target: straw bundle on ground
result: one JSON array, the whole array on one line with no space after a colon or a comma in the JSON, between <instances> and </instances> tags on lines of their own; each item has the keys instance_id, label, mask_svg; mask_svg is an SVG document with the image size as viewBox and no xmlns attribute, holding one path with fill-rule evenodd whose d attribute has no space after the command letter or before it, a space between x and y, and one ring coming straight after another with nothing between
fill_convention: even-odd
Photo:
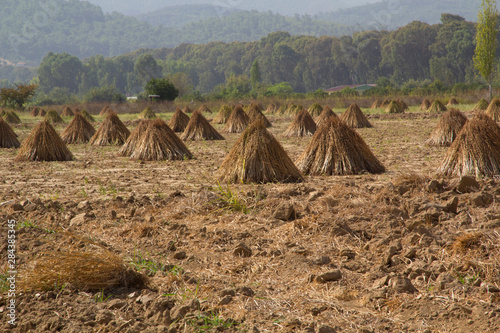
<instances>
[{"instance_id":1,"label":"straw bundle on ground","mask_svg":"<svg viewBox=\"0 0 500 333\"><path fill-rule=\"evenodd\" d=\"M0 110L0 117L2 117L6 114L5 109L4 111L1 107Z\"/></svg>"},{"instance_id":2,"label":"straw bundle on ground","mask_svg":"<svg viewBox=\"0 0 500 333\"><path fill-rule=\"evenodd\" d=\"M51 123L62 123L64 122L60 115L54 110L49 110L45 116L44 118Z\"/></svg>"},{"instance_id":3,"label":"straw bundle on ground","mask_svg":"<svg viewBox=\"0 0 500 333\"><path fill-rule=\"evenodd\" d=\"M282 104L275 113L278 114L282 114L280 115L286 114L288 107L288 105L284 104Z\"/></svg>"},{"instance_id":4,"label":"straw bundle on ground","mask_svg":"<svg viewBox=\"0 0 500 333\"><path fill-rule=\"evenodd\" d=\"M84 291L103 291L118 287L143 288L147 281L147 277L134 270L123 262L123 260L108 250L104 250L100 253L94 253L75 251L44 252L39 254L32 262L28 263L27 268L20 271L20 289L27 291L43 291L59 289L65 286L74 289Z\"/></svg>"},{"instance_id":5,"label":"straw bundle on ground","mask_svg":"<svg viewBox=\"0 0 500 333\"><path fill-rule=\"evenodd\" d=\"M83 109L83 111L81 111L81 115L90 123L95 122L95 119L85 110L87 109Z\"/></svg>"},{"instance_id":6,"label":"straw bundle on ground","mask_svg":"<svg viewBox=\"0 0 500 333\"><path fill-rule=\"evenodd\" d=\"M348 108L340 117L340 119L344 121L347 125L353 128L361 128L372 127L372 126L359 107L356 103L352 103Z\"/></svg>"},{"instance_id":7,"label":"straw bundle on ground","mask_svg":"<svg viewBox=\"0 0 500 333\"><path fill-rule=\"evenodd\" d=\"M363 172L376 173L381 173L385 171L385 168L373 154L366 143L358 133L338 118L330 117L324 126L319 127L305 150L298 159L296 163L298 167L304 174L317 175L341 175L358 174Z\"/></svg>"},{"instance_id":8,"label":"straw bundle on ground","mask_svg":"<svg viewBox=\"0 0 500 333\"><path fill-rule=\"evenodd\" d=\"M182 110L183 112L187 114L188 113L192 113L193 111L187 104Z\"/></svg>"},{"instance_id":9,"label":"straw bundle on ground","mask_svg":"<svg viewBox=\"0 0 500 333\"><path fill-rule=\"evenodd\" d=\"M19 116L13 111L6 111L4 116L3 117L4 120L8 123L13 124L17 124L21 123L21 120Z\"/></svg>"},{"instance_id":10,"label":"straw bundle on ground","mask_svg":"<svg viewBox=\"0 0 500 333\"><path fill-rule=\"evenodd\" d=\"M456 98L455 97L451 97L448 102L447 105L448 106L452 106L457 105L459 104Z\"/></svg>"},{"instance_id":11,"label":"straw bundle on ground","mask_svg":"<svg viewBox=\"0 0 500 333\"><path fill-rule=\"evenodd\" d=\"M445 105L441 102L439 100L435 99L427 111L430 112L434 113L447 111L447 109Z\"/></svg>"},{"instance_id":12,"label":"straw bundle on ground","mask_svg":"<svg viewBox=\"0 0 500 333\"><path fill-rule=\"evenodd\" d=\"M104 121L92 137L89 142L90 145L101 146L109 145L111 144L120 145L124 144L130 134L130 132L127 128L121 121L116 113L110 112L106 117Z\"/></svg>"},{"instance_id":13,"label":"straw bundle on ground","mask_svg":"<svg viewBox=\"0 0 500 333\"><path fill-rule=\"evenodd\" d=\"M304 108L302 105L298 104L290 104L286 111L286 115L292 116L296 116L299 112L303 110Z\"/></svg>"},{"instance_id":14,"label":"straw bundle on ground","mask_svg":"<svg viewBox=\"0 0 500 333\"><path fill-rule=\"evenodd\" d=\"M309 112L312 117L316 117L320 115L323 109L323 107L317 102L315 102L309 107L307 111Z\"/></svg>"},{"instance_id":15,"label":"straw bundle on ground","mask_svg":"<svg viewBox=\"0 0 500 333\"><path fill-rule=\"evenodd\" d=\"M325 106L323 109L323 111L321 113L315 120L317 127L321 126L324 123L331 117L338 117L332 110L329 106Z\"/></svg>"},{"instance_id":16,"label":"straw bundle on ground","mask_svg":"<svg viewBox=\"0 0 500 333\"><path fill-rule=\"evenodd\" d=\"M274 137L266 128L264 123L260 118L257 121L252 123L242 134L224 160L218 172L218 178L221 183L258 183L281 182L286 183L303 181L303 177L278 141Z\"/></svg>"},{"instance_id":17,"label":"straw bundle on ground","mask_svg":"<svg viewBox=\"0 0 500 333\"><path fill-rule=\"evenodd\" d=\"M420 106L420 110L425 111L427 111L430 107L431 106L431 102L426 98L424 98Z\"/></svg>"},{"instance_id":18,"label":"straw bundle on ground","mask_svg":"<svg viewBox=\"0 0 500 333\"><path fill-rule=\"evenodd\" d=\"M38 115L40 117L45 117L47 113L44 109L41 109Z\"/></svg>"},{"instance_id":19,"label":"straw bundle on ground","mask_svg":"<svg viewBox=\"0 0 500 333\"><path fill-rule=\"evenodd\" d=\"M250 120L250 122L253 122L260 118L262 118L266 127L272 127L272 125L265 115L262 112L257 104L253 103L249 106L247 114Z\"/></svg>"},{"instance_id":20,"label":"straw bundle on ground","mask_svg":"<svg viewBox=\"0 0 500 333\"><path fill-rule=\"evenodd\" d=\"M277 104L273 103L270 103L267 108L265 112L271 114L273 114L277 112L279 108Z\"/></svg>"},{"instance_id":21,"label":"straw bundle on ground","mask_svg":"<svg viewBox=\"0 0 500 333\"><path fill-rule=\"evenodd\" d=\"M119 153L122 156L128 157L131 156L135 149L141 141L142 136L150 124L154 120L146 119L142 119L136 127L131 132L124 145L120 148Z\"/></svg>"},{"instance_id":22,"label":"straw bundle on ground","mask_svg":"<svg viewBox=\"0 0 500 333\"><path fill-rule=\"evenodd\" d=\"M30 113L30 116L33 117L37 117L39 114L40 110L39 108L35 106Z\"/></svg>"},{"instance_id":23,"label":"straw bundle on ground","mask_svg":"<svg viewBox=\"0 0 500 333\"><path fill-rule=\"evenodd\" d=\"M170 120L168 124L171 129L175 132L184 132L185 129L190 119L180 108L177 108L176 111Z\"/></svg>"},{"instance_id":24,"label":"straw bundle on ground","mask_svg":"<svg viewBox=\"0 0 500 333\"><path fill-rule=\"evenodd\" d=\"M72 109L67 106L62 110L61 115L62 116L69 117L74 116L74 113Z\"/></svg>"},{"instance_id":25,"label":"straw bundle on ground","mask_svg":"<svg viewBox=\"0 0 500 333\"><path fill-rule=\"evenodd\" d=\"M69 161L73 160L73 157L66 145L48 121L44 120L34 127L27 139L24 140L21 145L16 160L19 161Z\"/></svg>"},{"instance_id":26,"label":"straw bundle on ground","mask_svg":"<svg viewBox=\"0 0 500 333\"><path fill-rule=\"evenodd\" d=\"M113 109L108 105L104 106L101 110L99 114L99 116L106 116L110 113L114 113Z\"/></svg>"},{"instance_id":27,"label":"straw bundle on ground","mask_svg":"<svg viewBox=\"0 0 500 333\"><path fill-rule=\"evenodd\" d=\"M404 111L404 110L400 104L396 101L394 100L390 102L390 104L386 106L385 112L388 113L392 114L395 113L403 113Z\"/></svg>"},{"instance_id":28,"label":"straw bundle on ground","mask_svg":"<svg viewBox=\"0 0 500 333\"><path fill-rule=\"evenodd\" d=\"M156 117L155 113L152 110L148 105L140 114L139 112L138 118L141 119L155 119Z\"/></svg>"},{"instance_id":29,"label":"straw bundle on ground","mask_svg":"<svg viewBox=\"0 0 500 333\"><path fill-rule=\"evenodd\" d=\"M87 143L90 139L96 132L93 126L83 117L81 113L76 113L68 126L61 135L61 139L67 144L72 144Z\"/></svg>"},{"instance_id":30,"label":"straw bundle on ground","mask_svg":"<svg viewBox=\"0 0 500 333\"><path fill-rule=\"evenodd\" d=\"M377 108L381 108L383 103L383 101L377 98L371 105L371 107L372 109Z\"/></svg>"},{"instance_id":31,"label":"straw bundle on ground","mask_svg":"<svg viewBox=\"0 0 500 333\"><path fill-rule=\"evenodd\" d=\"M401 99L399 98L395 100L398 104L403 111L403 112L409 110L409 108L407 104Z\"/></svg>"},{"instance_id":32,"label":"straw bundle on ground","mask_svg":"<svg viewBox=\"0 0 500 333\"><path fill-rule=\"evenodd\" d=\"M488 108L489 104L484 98L481 98L477 104L475 106L473 110L473 111L477 112L484 111Z\"/></svg>"},{"instance_id":33,"label":"straw bundle on ground","mask_svg":"<svg viewBox=\"0 0 500 333\"><path fill-rule=\"evenodd\" d=\"M247 114L246 114L241 106L236 106L233 110L226 124L221 131L225 133L240 133L244 131L249 124L250 120Z\"/></svg>"},{"instance_id":34,"label":"straw bundle on ground","mask_svg":"<svg viewBox=\"0 0 500 333\"><path fill-rule=\"evenodd\" d=\"M451 109L442 115L437 125L432 132L429 139L425 142L429 145L444 146L450 146L455 139L462 128L467 121L467 117L463 113L456 109Z\"/></svg>"},{"instance_id":35,"label":"straw bundle on ground","mask_svg":"<svg viewBox=\"0 0 500 333\"><path fill-rule=\"evenodd\" d=\"M74 107L73 112L74 114L79 113L81 113L81 111L78 107Z\"/></svg>"},{"instance_id":36,"label":"straw bundle on ground","mask_svg":"<svg viewBox=\"0 0 500 333\"><path fill-rule=\"evenodd\" d=\"M466 175L472 175L478 177L488 176L491 177L500 175L500 127L489 117L483 114L476 116L465 124L455 140L448 149L444 160L438 169L437 174L443 176L453 176L460 177Z\"/></svg>"},{"instance_id":37,"label":"straw bundle on ground","mask_svg":"<svg viewBox=\"0 0 500 333\"><path fill-rule=\"evenodd\" d=\"M493 98L491 102L489 104L485 111L485 114L495 121L500 121L500 99L496 98Z\"/></svg>"},{"instance_id":38,"label":"straw bundle on ground","mask_svg":"<svg viewBox=\"0 0 500 333\"><path fill-rule=\"evenodd\" d=\"M192 115L188 124L184 132L181 136L181 139L185 141L211 140L224 140L224 137L213 128L206 118L203 116L199 110L195 110Z\"/></svg>"},{"instance_id":39,"label":"straw bundle on ground","mask_svg":"<svg viewBox=\"0 0 500 333\"><path fill-rule=\"evenodd\" d=\"M218 124L225 124L229 118L232 111L232 107L226 104L224 104L219 110L219 111L216 116L213 120L213 123Z\"/></svg>"},{"instance_id":40,"label":"straw bundle on ground","mask_svg":"<svg viewBox=\"0 0 500 333\"><path fill-rule=\"evenodd\" d=\"M208 107L206 104L204 104L199 108L200 112L204 113L202 112L204 112L212 114L213 113Z\"/></svg>"},{"instance_id":41,"label":"straw bundle on ground","mask_svg":"<svg viewBox=\"0 0 500 333\"><path fill-rule=\"evenodd\" d=\"M17 148L20 146L20 142L18 141L17 136L13 130L7 122L2 119L4 118L0 118L0 148Z\"/></svg>"},{"instance_id":42,"label":"straw bundle on ground","mask_svg":"<svg viewBox=\"0 0 500 333\"><path fill-rule=\"evenodd\" d=\"M313 119L310 113L306 110L302 110L295 118L294 120L288 128L284 133L284 136L289 137L298 137L309 136L314 134L316 130L316 124Z\"/></svg>"},{"instance_id":43,"label":"straw bundle on ground","mask_svg":"<svg viewBox=\"0 0 500 333\"><path fill-rule=\"evenodd\" d=\"M141 136L135 148L130 156L133 159L148 161L173 160L183 160L192 158L192 154L182 141L170 128L162 119L158 119L149 122L147 127Z\"/></svg>"},{"instance_id":44,"label":"straw bundle on ground","mask_svg":"<svg viewBox=\"0 0 500 333\"><path fill-rule=\"evenodd\" d=\"M383 100L381 107L386 107L391 104L392 100L391 99L387 99L387 98Z\"/></svg>"}]
</instances>

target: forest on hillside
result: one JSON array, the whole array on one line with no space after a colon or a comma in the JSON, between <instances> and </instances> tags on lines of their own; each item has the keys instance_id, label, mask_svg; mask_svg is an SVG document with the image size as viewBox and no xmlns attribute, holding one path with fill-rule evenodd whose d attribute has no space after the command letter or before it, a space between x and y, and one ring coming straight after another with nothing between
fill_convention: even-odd
<instances>
[{"instance_id":1,"label":"forest on hillside","mask_svg":"<svg viewBox=\"0 0 500 333\"><path fill-rule=\"evenodd\" d=\"M46 56L37 72L41 90L48 96L55 90L60 93L63 88L69 93L82 95L98 87L113 87L121 93L134 94L139 93L150 78L167 77L186 94L197 90L199 94L211 92L215 95L236 97L251 93L262 94L274 86L287 85L295 92L310 92L339 85L358 83L375 83L385 78L384 84L407 89L432 85L440 87L481 82L475 72L472 60L475 47L475 24L455 15L443 14L439 24L431 25L416 21L394 31L367 31L355 33L351 36L333 37L293 36L286 32L274 32L254 42L214 42L206 44L183 44L175 48L151 49L141 49L131 53L111 58L95 56L82 60L73 55L51 53Z\"/></svg>"}]
</instances>

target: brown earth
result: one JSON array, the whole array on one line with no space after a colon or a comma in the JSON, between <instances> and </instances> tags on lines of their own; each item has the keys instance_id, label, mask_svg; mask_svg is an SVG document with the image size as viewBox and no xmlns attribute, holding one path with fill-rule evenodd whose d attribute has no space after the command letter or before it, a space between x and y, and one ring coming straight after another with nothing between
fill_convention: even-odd
<instances>
[{"instance_id":1,"label":"brown earth","mask_svg":"<svg viewBox=\"0 0 500 333\"><path fill-rule=\"evenodd\" d=\"M416 113L407 115L370 115L371 128L358 130L388 171L380 175L306 177L303 184L218 185L213 175L239 135L225 134L226 141L187 142L195 158L191 161L141 162L118 156L118 146L105 147L69 146L76 159L72 162L33 163L14 162L16 150L0 149L0 254L0 278L5 279L7 268L7 219L15 219L17 224L19 287L28 264L44 251L83 251L91 245L107 249L150 278L146 287L117 287L99 291L74 288L70 285L57 286L47 291L18 290L16 301L17 326L11 327L7 319L8 289L3 283L0 299L0 331L30 332L360 332L500 332L500 206L496 202L500 192L499 179L479 179L477 188L463 189L459 179L437 179L434 174L447 149L426 146L425 142L437 121L437 115ZM274 127L270 128L294 161L311 138L285 138L282 134L293 119L268 115ZM14 127L23 141L35 122Z\"/></svg>"}]
</instances>

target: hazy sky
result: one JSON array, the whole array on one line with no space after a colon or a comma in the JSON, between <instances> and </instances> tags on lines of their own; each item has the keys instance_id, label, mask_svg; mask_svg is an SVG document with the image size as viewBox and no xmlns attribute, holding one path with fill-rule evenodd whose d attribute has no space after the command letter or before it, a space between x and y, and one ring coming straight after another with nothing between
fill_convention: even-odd
<instances>
[{"instance_id":1,"label":"hazy sky","mask_svg":"<svg viewBox=\"0 0 500 333\"><path fill-rule=\"evenodd\" d=\"M101 6L105 12L117 11L129 15L135 15L153 11L167 6L171 6L193 4L206 4L229 7L238 9L247 10L271 11L286 15L303 14L315 14L322 11L333 11L338 9L352 7L372 3L381 2L381 0L310 0L307 1L303 0L254 0L252 1L236 0L143 0L139 1L135 0L86 0L92 3Z\"/></svg>"}]
</instances>

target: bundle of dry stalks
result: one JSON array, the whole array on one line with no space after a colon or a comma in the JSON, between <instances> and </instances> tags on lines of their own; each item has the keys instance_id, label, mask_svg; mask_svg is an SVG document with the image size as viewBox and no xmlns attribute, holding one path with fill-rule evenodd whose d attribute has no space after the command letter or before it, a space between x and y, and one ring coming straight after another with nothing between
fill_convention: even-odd
<instances>
[{"instance_id":1,"label":"bundle of dry stalks","mask_svg":"<svg viewBox=\"0 0 500 333\"><path fill-rule=\"evenodd\" d=\"M45 120L49 121L51 123L62 123L64 122L60 115L54 110L49 110L45 116Z\"/></svg>"},{"instance_id":2,"label":"bundle of dry stalks","mask_svg":"<svg viewBox=\"0 0 500 333\"><path fill-rule=\"evenodd\" d=\"M17 136L9 124L1 118L0 119L0 148L17 148L20 146L20 142L18 141Z\"/></svg>"},{"instance_id":3,"label":"bundle of dry stalks","mask_svg":"<svg viewBox=\"0 0 500 333\"><path fill-rule=\"evenodd\" d=\"M249 118L251 123L255 121L260 118L262 118L266 127L272 127L272 124L262 112L258 104L253 103L248 107L248 111L247 114Z\"/></svg>"},{"instance_id":4,"label":"bundle of dry stalks","mask_svg":"<svg viewBox=\"0 0 500 333\"><path fill-rule=\"evenodd\" d=\"M120 145L124 144L130 134L130 132L127 128L121 121L116 113L112 112L109 112L104 121L92 137L89 142L90 145L103 146L112 144L116 145Z\"/></svg>"},{"instance_id":5,"label":"bundle of dry stalks","mask_svg":"<svg viewBox=\"0 0 500 333\"><path fill-rule=\"evenodd\" d=\"M420 110L425 111L427 111L430 107L431 106L431 102L426 98L424 98L420 106Z\"/></svg>"},{"instance_id":6,"label":"bundle of dry stalks","mask_svg":"<svg viewBox=\"0 0 500 333\"><path fill-rule=\"evenodd\" d=\"M23 141L16 158L17 161L69 161L73 160L73 156L66 146L66 145L48 121L45 120L41 122L33 129L28 138Z\"/></svg>"},{"instance_id":7,"label":"bundle of dry stalks","mask_svg":"<svg viewBox=\"0 0 500 333\"><path fill-rule=\"evenodd\" d=\"M277 113L278 109L279 109L278 105L272 102L270 102L265 112L269 114L272 114Z\"/></svg>"},{"instance_id":8,"label":"bundle of dry stalks","mask_svg":"<svg viewBox=\"0 0 500 333\"><path fill-rule=\"evenodd\" d=\"M36 106L35 106L30 113L30 116L33 117L37 117L39 115L40 111L40 109Z\"/></svg>"},{"instance_id":9,"label":"bundle of dry stalks","mask_svg":"<svg viewBox=\"0 0 500 333\"><path fill-rule=\"evenodd\" d=\"M323 109L323 107L317 102L315 102L309 107L307 111L309 112L312 117L316 117L320 115Z\"/></svg>"},{"instance_id":10,"label":"bundle of dry stalks","mask_svg":"<svg viewBox=\"0 0 500 333\"><path fill-rule=\"evenodd\" d=\"M274 137L266 128L264 122L259 119L250 125L242 134L226 157L218 171L218 177L221 183L258 183L281 182L286 183L303 181L303 177L278 141Z\"/></svg>"},{"instance_id":11,"label":"bundle of dry stalks","mask_svg":"<svg viewBox=\"0 0 500 333\"><path fill-rule=\"evenodd\" d=\"M41 109L38 115L40 117L45 117L47 113L44 109Z\"/></svg>"},{"instance_id":12,"label":"bundle of dry stalks","mask_svg":"<svg viewBox=\"0 0 500 333\"><path fill-rule=\"evenodd\" d=\"M302 110L295 118L294 120L288 128L284 133L284 136L289 137L298 137L309 136L314 134L316 130L316 124L308 111Z\"/></svg>"},{"instance_id":13,"label":"bundle of dry stalks","mask_svg":"<svg viewBox=\"0 0 500 333\"><path fill-rule=\"evenodd\" d=\"M475 106L473 110L475 112L479 112L484 111L488 108L489 104L484 98L481 98L477 104Z\"/></svg>"},{"instance_id":14,"label":"bundle of dry stalks","mask_svg":"<svg viewBox=\"0 0 500 333\"><path fill-rule=\"evenodd\" d=\"M85 110L87 109L83 109L83 111L81 111L81 115L90 123L95 122L95 119Z\"/></svg>"},{"instance_id":15,"label":"bundle of dry stalks","mask_svg":"<svg viewBox=\"0 0 500 333\"><path fill-rule=\"evenodd\" d=\"M4 120L8 123L13 124L17 124L21 123L21 120L19 116L13 111L6 111L4 116L3 117Z\"/></svg>"},{"instance_id":16,"label":"bundle of dry stalks","mask_svg":"<svg viewBox=\"0 0 500 333\"><path fill-rule=\"evenodd\" d=\"M99 114L99 116L106 116L110 113L114 113L113 109L108 105L104 106L101 110Z\"/></svg>"},{"instance_id":17,"label":"bundle of dry stalks","mask_svg":"<svg viewBox=\"0 0 500 333\"><path fill-rule=\"evenodd\" d=\"M352 103L348 108L340 117L340 119L344 121L347 125L353 128L361 128L372 127L372 126L359 107L356 103Z\"/></svg>"},{"instance_id":18,"label":"bundle of dry stalks","mask_svg":"<svg viewBox=\"0 0 500 333\"><path fill-rule=\"evenodd\" d=\"M250 122L248 115L244 111L240 104L233 109L233 110L226 124L220 132L227 133L241 133L246 129Z\"/></svg>"},{"instance_id":19,"label":"bundle of dry stalks","mask_svg":"<svg viewBox=\"0 0 500 333\"><path fill-rule=\"evenodd\" d=\"M500 127L489 117L483 114L479 114L472 119L466 122L462 129L455 140L448 149L444 160L437 171L438 175L446 176L459 177L466 175L470 175L478 177L486 176L491 177L500 175Z\"/></svg>"},{"instance_id":20,"label":"bundle of dry stalks","mask_svg":"<svg viewBox=\"0 0 500 333\"><path fill-rule=\"evenodd\" d=\"M173 131L176 132L184 132L185 129L190 120L189 116L184 113L180 108L177 108L176 111L170 120L168 124Z\"/></svg>"},{"instance_id":21,"label":"bundle of dry stalks","mask_svg":"<svg viewBox=\"0 0 500 333\"><path fill-rule=\"evenodd\" d=\"M427 111L430 112L435 113L447 111L447 109L445 105L441 102L439 100L435 99L430 106Z\"/></svg>"},{"instance_id":22,"label":"bundle of dry stalks","mask_svg":"<svg viewBox=\"0 0 500 333\"><path fill-rule=\"evenodd\" d=\"M96 132L94 127L83 117L81 113L76 113L73 118L73 119L61 135L61 139L67 144L72 144L87 143L90 139Z\"/></svg>"},{"instance_id":23,"label":"bundle of dry stalks","mask_svg":"<svg viewBox=\"0 0 500 333\"><path fill-rule=\"evenodd\" d=\"M138 145L142 139L142 136L148 127L152 120L146 119L142 119L139 123L134 130L132 130L124 145L120 148L119 153L122 156L127 157L131 156L135 149Z\"/></svg>"},{"instance_id":24,"label":"bundle of dry stalks","mask_svg":"<svg viewBox=\"0 0 500 333\"><path fill-rule=\"evenodd\" d=\"M383 105L383 101L377 98L371 105L371 107L372 109L377 108L381 108Z\"/></svg>"},{"instance_id":25,"label":"bundle of dry stalks","mask_svg":"<svg viewBox=\"0 0 500 333\"><path fill-rule=\"evenodd\" d=\"M489 104L485 111L485 114L495 121L495 122L500 121L500 99L496 98L493 98L491 102Z\"/></svg>"},{"instance_id":26,"label":"bundle of dry stalks","mask_svg":"<svg viewBox=\"0 0 500 333\"><path fill-rule=\"evenodd\" d=\"M188 113L192 113L193 111L187 104L182 110L183 112L187 114Z\"/></svg>"},{"instance_id":27,"label":"bundle of dry stalks","mask_svg":"<svg viewBox=\"0 0 500 333\"><path fill-rule=\"evenodd\" d=\"M467 117L463 113L456 109L451 109L442 115L437 125L432 132L429 139L425 142L429 145L444 146L450 146L455 139L462 128L467 121Z\"/></svg>"},{"instance_id":28,"label":"bundle of dry stalks","mask_svg":"<svg viewBox=\"0 0 500 333\"><path fill-rule=\"evenodd\" d=\"M188 124L184 132L181 136L181 139L185 141L213 140L224 140L224 137L214 128L211 125L208 121L202 114L199 110L194 111Z\"/></svg>"},{"instance_id":29,"label":"bundle of dry stalks","mask_svg":"<svg viewBox=\"0 0 500 333\"><path fill-rule=\"evenodd\" d=\"M210 110L206 104L203 104L199 109L199 110L201 113L205 112L210 114L214 113Z\"/></svg>"},{"instance_id":30,"label":"bundle of dry stalks","mask_svg":"<svg viewBox=\"0 0 500 333\"><path fill-rule=\"evenodd\" d=\"M402 105L395 100L392 100L387 106L385 110L385 112L390 114L397 113L403 113L404 111Z\"/></svg>"},{"instance_id":31,"label":"bundle of dry stalks","mask_svg":"<svg viewBox=\"0 0 500 333\"><path fill-rule=\"evenodd\" d=\"M319 127L309 144L299 158L296 163L298 167L304 174L317 175L341 175L358 174L363 172L376 173L381 173L385 171L384 167L373 154L366 143L358 133L338 118L331 117L323 126Z\"/></svg>"},{"instance_id":32,"label":"bundle of dry stalks","mask_svg":"<svg viewBox=\"0 0 500 333\"><path fill-rule=\"evenodd\" d=\"M448 102L447 105L448 106L454 106L459 104L459 103L455 97L451 97Z\"/></svg>"},{"instance_id":33,"label":"bundle of dry stalks","mask_svg":"<svg viewBox=\"0 0 500 333\"><path fill-rule=\"evenodd\" d=\"M61 116L69 117L74 116L75 112L74 114L73 110L67 106L66 106L61 113Z\"/></svg>"},{"instance_id":34,"label":"bundle of dry stalks","mask_svg":"<svg viewBox=\"0 0 500 333\"><path fill-rule=\"evenodd\" d=\"M338 117L332 110L329 106L325 106L323 109L323 111L321 113L315 120L317 127L319 127L324 123L331 117Z\"/></svg>"},{"instance_id":35,"label":"bundle of dry stalks","mask_svg":"<svg viewBox=\"0 0 500 333\"><path fill-rule=\"evenodd\" d=\"M192 154L182 141L170 128L163 120L159 119L149 122L148 126L142 135L134 150L130 156L133 159L147 161L176 160L183 160L192 158Z\"/></svg>"},{"instance_id":36,"label":"bundle of dry stalks","mask_svg":"<svg viewBox=\"0 0 500 333\"><path fill-rule=\"evenodd\" d=\"M156 117L155 113L152 110L148 105L140 114L139 112L138 118L141 119L155 119Z\"/></svg>"},{"instance_id":37,"label":"bundle of dry stalks","mask_svg":"<svg viewBox=\"0 0 500 333\"><path fill-rule=\"evenodd\" d=\"M219 111L213 121L216 124L225 124L229 118L233 109L230 105L224 104L219 110Z\"/></svg>"}]
</instances>

